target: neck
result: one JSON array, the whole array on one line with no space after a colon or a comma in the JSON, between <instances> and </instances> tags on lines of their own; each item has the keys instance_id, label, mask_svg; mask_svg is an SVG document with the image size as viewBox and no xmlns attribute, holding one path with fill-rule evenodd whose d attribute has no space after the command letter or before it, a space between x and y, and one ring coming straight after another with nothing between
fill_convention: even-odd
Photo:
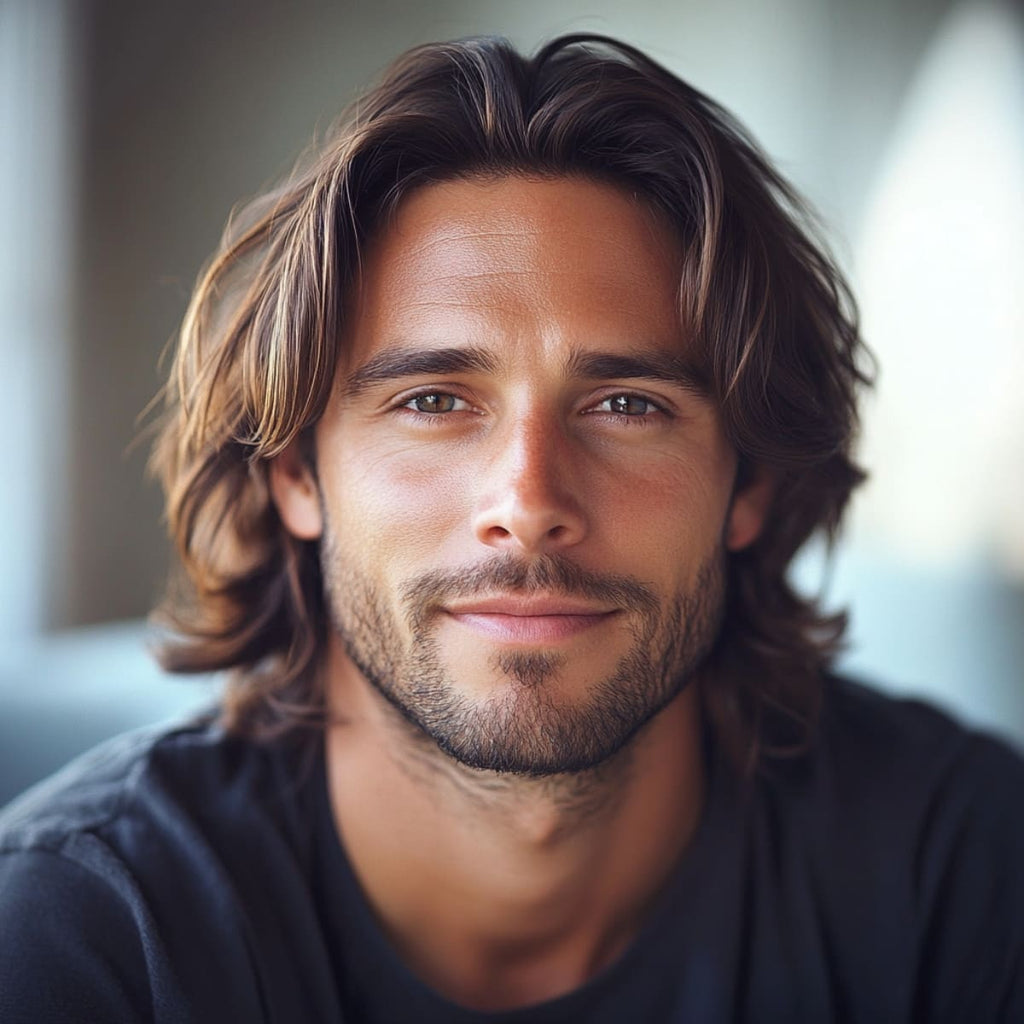
<instances>
[{"instance_id":1,"label":"neck","mask_svg":"<svg viewBox=\"0 0 1024 1024\"><path fill-rule=\"evenodd\" d=\"M704 780L696 686L690 687L649 723L623 753L589 772L530 778L469 769L454 762L400 717L338 651L330 670L332 707L344 709L344 718L333 715L326 742L328 779L335 824L354 870L383 928L407 964L423 981L456 1003L482 1010L508 1009L554 998L576 988L618 958L633 939L689 841L700 813Z\"/></svg>"}]
</instances>

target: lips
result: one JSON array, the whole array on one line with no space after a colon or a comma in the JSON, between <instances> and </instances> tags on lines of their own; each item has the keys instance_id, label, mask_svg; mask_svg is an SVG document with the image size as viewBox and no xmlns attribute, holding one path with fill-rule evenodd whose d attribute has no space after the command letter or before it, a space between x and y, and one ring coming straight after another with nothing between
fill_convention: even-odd
<instances>
[{"instance_id":1,"label":"lips","mask_svg":"<svg viewBox=\"0 0 1024 1024\"><path fill-rule=\"evenodd\" d=\"M605 608L583 601L562 597L508 595L499 597L475 600L447 607L444 612L455 622L494 641L506 643L533 644L553 643L577 636L607 621L617 614L617 610Z\"/></svg>"}]
</instances>

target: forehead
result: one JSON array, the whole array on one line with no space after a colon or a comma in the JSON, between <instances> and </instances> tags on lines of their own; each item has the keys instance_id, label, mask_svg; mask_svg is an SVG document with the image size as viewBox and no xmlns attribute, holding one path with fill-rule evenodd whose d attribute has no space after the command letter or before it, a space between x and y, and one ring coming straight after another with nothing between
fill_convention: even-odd
<instances>
[{"instance_id":1,"label":"forehead","mask_svg":"<svg viewBox=\"0 0 1024 1024\"><path fill-rule=\"evenodd\" d=\"M597 344L678 349L681 343L678 304L681 257L676 236L648 206L616 187L586 179L506 177L458 180L425 186L406 198L366 248L346 350L350 368L388 347L500 343L502 352L538 355L551 348Z\"/></svg>"}]
</instances>

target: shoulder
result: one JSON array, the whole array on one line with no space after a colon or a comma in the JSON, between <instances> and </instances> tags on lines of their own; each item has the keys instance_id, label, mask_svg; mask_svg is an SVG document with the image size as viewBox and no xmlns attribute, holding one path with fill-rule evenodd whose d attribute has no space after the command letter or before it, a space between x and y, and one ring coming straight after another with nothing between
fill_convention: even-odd
<instances>
[{"instance_id":1,"label":"shoulder","mask_svg":"<svg viewBox=\"0 0 1024 1024\"><path fill-rule=\"evenodd\" d=\"M826 690L818 746L811 758L807 800L828 824L834 837L843 837L855 848L867 846L913 875L914 889L922 905L933 904L950 896L948 873L956 869L959 880L981 891L1003 871L1008 896L1016 892L1024 916L1024 889L1016 878L1019 864L1024 864L1024 758L1006 742L968 728L946 714L920 701L894 698L846 680L831 679Z\"/></svg>"},{"instance_id":2,"label":"shoulder","mask_svg":"<svg viewBox=\"0 0 1024 1024\"><path fill-rule=\"evenodd\" d=\"M202 782L222 781L242 762L253 756L210 722L170 730L144 729L119 736L89 751L12 801L0 813L0 853L36 849L56 850L65 846L73 835L101 831L124 815L145 813L158 791L183 791L202 788Z\"/></svg>"},{"instance_id":3,"label":"shoulder","mask_svg":"<svg viewBox=\"0 0 1024 1024\"><path fill-rule=\"evenodd\" d=\"M1024 758L1006 742L968 728L941 711L920 700L894 698L849 680L833 677L826 682L817 748L811 758L818 773L855 807L862 803L871 808L902 804L905 813L933 808L936 800L950 810L978 812L987 807L995 809L1021 797L1024 785Z\"/></svg>"},{"instance_id":4,"label":"shoulder","mask_svg":"<svg viewBox=\"0 0 1024 1024\"><path fill-rule=\"evenodd\" d=\"M303 766L288 742L262 743L230 735L210 720L179 729L137 731L111 740L79 758L8 805L0 814L0 857L32 851L53 853L105 874L112 884L120 881L111 866L119 862L131 876L142 877L161 869L192 868L204 861L211 864L240 843L280 832L291 839L300 827L304 807L299 795Z\"/></svg>"},{"instance_id":5,"label":"shoulder","mask_svg":"<svg viewBox=\"0 0 1024 1024\"><path fill-rule=\"evenodd\" d=\"M7 1022L98 1020L141 1021L148 1019L152 1002L152 984L143 939L137 926L131 904L117 895L100 872L72 857L44 849L22 849L0 854L0 950L0 1018Z\"/></svg>"},{"instance_id":6,"label":"shoulder","mask_svg":"<svg viewBox=\"0 0 1024 1024\"><path fill-rule=\"evenodd\" d=\"M769 802L781 809L782 816L819 841L831 844L845 843L866 857L903 855L905 863L917 871L926 868L930 853L955 852L962 854L971 843L983 847L990 855L1018 850L1024 842L1024 817L1018 813L1024 793L1024 759L1008 743L968 728L945 713L921 701L896 698L848 680L833 677L827 679L815 745L804 757L790 762L781 760L765 769L761 791Z\"/></svg>"},{"instance_id":7,"label":"shoulder","mask_svg":"<svg viewBox=\"0 0 1024 1024\"><path fill-rule=\"evenodd\" d=\"M303 851L297 819L303 814L295 763L284 744L261 744L238 739L209 723L183 729L131 733L101 746L26 793L0 813L0 948L20 950L17 959L0 964L0 993L10 992L13 1019L80 1020L66 1006L95 1006L88 1019L136 1020L124 1007L144 1006L137 1019L151 1019L152 1006L162 1006L167 1019L227 1019L229 999L241 1006L258 992L249 950L251 920L266 906L275 907L284 887L300 876ZM221 967L217 982L208 976L211 956ZM259 1020L258 1007L246 1005L242 1017Z\"/></svg>"},{"instance_id":8,"label":"shoulder","mask_svg":"<svg viewBox=\"0 0 1024 1024\"><path fill-rule=\"evenodd\" d=\"M13 954L0 959L0 989L6 999L4 1020L147 1019L156 989L166 986L166 975L151 960L153 935L145 899L139 888L124 841L126 831L142 839L158 830L146 820L153 810L145 793L158 750L180 743L179 734L148 730L117 737L79 758L11 803L0 814L0 945Z\"/></svg>"},{"instance_id":9,"label":"shoulder","mask_svg":"<svg viewBox=\"0 0 1024 1024\"><path fill-rule=\"evenodd\" d=\"M827 680L817 745L803 765L781 773L768 787L774 807L787 806L779 816L788 822L796 847L808 855L823 895L838 921L850 922L857 946L902 965L902 978L916 977L914 1004L922 1019L1014 1019L1007 1006L1024 1011L1024 784L1024 759L1006 742L972 730L923 702L894 698L842 679Z\"/></svg>"},{"instance_id":10,"label":"shoulder","mask_svg":"<svg viewBox=\"0 0 1024 1024\"><path fill-rule=\"evenodd\" d=\"M163 740L165 733L143 730L114 738L75 759L53 775L32 787L0 811L0 854L34 848L50 848L60 844L68 834L96 828L116 816L122 803L140 774L144 772L153 748Z\"/></svg>"}]
</instances>

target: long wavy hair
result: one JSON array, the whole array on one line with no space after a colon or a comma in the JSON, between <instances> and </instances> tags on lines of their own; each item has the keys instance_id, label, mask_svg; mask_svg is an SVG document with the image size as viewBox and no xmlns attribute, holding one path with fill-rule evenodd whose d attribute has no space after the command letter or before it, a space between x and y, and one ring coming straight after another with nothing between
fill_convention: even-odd
<instances>
[{"instance_id":1,"label":"long wavy hair","mask_svg":"<svg viewBox=\"0 0 1024 1024\"><path fill-rule=\"evenodd\" d=\"M182 326L151 462L166 491L167 522L181 562L158 618L171 629L158 653L165 668L181 672L228 670L223 712L229 728L258 737L324 718L320 664L328 631L317 545L290 536L278 516L268 490L268 462L292 442L305 443L328 402L363 245L411 191L431 183L478 175L578 176L613 184L645 201L676 231L683 253L679 297L680 335L692 339L744 475L765 466L775 480L774 502L763 532L751 548L729 556L725 621L702 684L710 727L737 759L751 769L767 754L804 749L813 735L823 676L840 643L846 621L793 591L785 572L796 551L816 531L832 543L851 491L864 477L851 456L858 386L869 382L854 304L803 203L738 123L720 106L629 46L606 37L577 35L558 38L527 58L501 39L485 38L422 46L405 54L350 109L329 137L282 186L246 206L230 222L218 251L198 281Z\"/></svg>"}]
</instances>

